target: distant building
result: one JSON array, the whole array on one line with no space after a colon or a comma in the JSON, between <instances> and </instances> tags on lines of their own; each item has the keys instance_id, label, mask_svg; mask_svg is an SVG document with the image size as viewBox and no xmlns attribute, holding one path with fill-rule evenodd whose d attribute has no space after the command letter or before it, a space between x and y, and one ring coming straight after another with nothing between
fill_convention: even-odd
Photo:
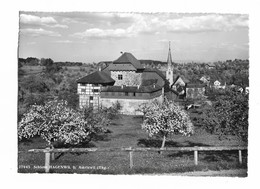
<instances>
[{"instance_id":1,"label":"distant building","mask_svg":"<svg viewBox=\"0 0 260 189\"><path fill-rule=\"evenodd\" d=\"M179 76L181 75L177 76L175 80L171 86L171 88L177 91L178 89L178 87L185 87L190 81L183 76Z\"/></svg>"},{"instance_id":2,"label":"distant building","mask_svg":"<svg viewBox=\"0 0 260 189\"><path fill-rule=\"evenodd\" d=\"M222 84L219 80L215 80L213 84L213 87L216 89L225 89L226 87L226 82L222 81Z\"/></svg>"},{"instance_id":3,"label":"distant building","mask_svg":"<svg viewBox=\"0 0 260 189\"><path fill-rule=\"evenodd\" d=\"M191 82L183 76L180 76L180 75L175 78L174 79L173 69L174 69L172 61L171 51L170 44L169 45L169 50L168 54L167 63L168 66L166 72L166 79L168 80L170 88L171 94L169 98L171 99L178 100L188 98L193 98L195 99L204 96L205 92L205 84L203 84L203 82L207 83L209 79L208 77L201 77L202 81L196 82Z\"/></svg>"},{"instance_id":4,"label":"distant building","mask_svg":"<svg viewBox=\"0 0 260 189\"><path fill-rule=\"evenodd\" d=\"M200 79L200 81L207 85L211 84L210 83L210 77L208 76L202 76Z\"/></svg>"},{"instance_id":5,"label":"distant building","mask_svg":"<svg viewBox=\"0 0 260 189\"><path fill-rule=\"evenodd\" d=\"M197 83L188 83L186 86L186 98L195 99L197 99L205 97L205 84Z\"/></svg>"},{"instance_id":6,"label":"distant building","mask_svg":"<svg viewBox=\"0 0 260 189\"><path fill-rule=\"evenodd\" d=\"M121 103L122 108L121 113L125 114L129 114L133 115L140 114L137 110L140 104L148 102L156 99L162 102L164 94L164 87L166 78L158 69L148 68L144 68L138 60L130 53L125 52L116 60L111 63L101 71L95 72L78 80L78 91L80 103L80 108L87 107L92 107L95 109L102 107L110 107L117 102ZM83 87L87 87L85 91Z\"/></svg>"},{"instance_id":7,"label":"distant building","mask_svg":"<svg viewBox=\"0 0 260 189\"><path fill-rule=\"evenodd\" d=\"M216 67L214 65L206 64L205 67L207 69L214 69Z\"/></svg>"},{"instance_id":8,"label":"distant building","mask_svg":"<svg viewBox=\"0 0 260 189\"><path fill-rule=\"evenodd\" d=\"M246 87L245 89L245 93L248 94L249 94L249 87Z\"/></svg>"}]
</instances>

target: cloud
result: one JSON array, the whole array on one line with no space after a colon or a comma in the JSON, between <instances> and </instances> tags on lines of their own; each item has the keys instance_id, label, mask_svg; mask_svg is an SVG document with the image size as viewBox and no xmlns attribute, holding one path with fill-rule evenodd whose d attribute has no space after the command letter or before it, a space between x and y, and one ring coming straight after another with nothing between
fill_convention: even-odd
<instances>
[{"instance_id":1,"label":"cloud","mask_svg":"<svg viewBox=\"0 0 260 189\"><path fill-rule=\"evenodd\" d=\"M56 24L54 25L50 25L47 27L56 28L64 28L65 29L69 27L66 25Z\"/></svg>"},{"instance_id":2,"label":"cloud","mask_svg":"<svg viewBox=\"0 0 260 189\"><path fill-rule=\"evenodd\" d=\"M190 16L185 16L181 18L175 19L169 19L164 22L159 23L158 25L166 28L168 32L195 32L216 31L230 31L235 29L239 27L248 27L248 20L245 16L241 15L228 15L212 14L208 14L210 15Z\"/></svg>"},{"instance_id":3,"label":"cloud","mask_svg":"<svg viewBox=\"0 0 260 189\"><path fill-rule=\"evenodd\" d=\"M55 41L52 41L52 43L68 44L73 44L71 43L78 44L86 44L87 42L83 40L78 41L66 40L59 40Z\"/></svg>"},{"instance_id":4,"label":"cloud","mask_svg":"<svg viewBox=\"0 0 260 189\"><path fill-rule=\"evenodd\" d=\"M87 29L87 30L83 32L78 32L71 35L71 36L81 38L120 38L129 37L133 34L127 30L119 28L120 29L104 29L96 28Z\"/></svg>"},{"instance_id":5,"label":"cloud","mask_svg":"<svg viewBox=\"0 0 260 189\"><path fill-rule=\"evenodd\" d=\"M70 13L59 13L58 16L62 17L62 22L67 24L76 23L86 24L95 25L105 25L109 26L121 24L130 24L134 22L133 14L129 13L91 13L83 12L75 13L77 12L74 12Z\"/></svg>"},{"instance_id":6,"label":"cloud","mask_svg":"<svg viewBox=\"0 0 260 189\"><path fill-rule=\"evenodd\" d=\"M33 15L24 14L20 14L20 23L26 25L43 26L45 26L53 28L68 28L68 26L67 25L63 25L59 24L58 23L53 17L41 17Z\"/></svg>"},{"instance_id":7,"label":"cloud","mask_svg":"<svg viewBox=\"0 0 260 189\"><path fill-rule=\"evenodd\" d=\"M68 40L57 40L59 41L54 41L54 43L74 43L72 41Z\"/></svg>"},{"instance_id":8,"label":"cloud","mask_svg":"<svg viewBox=\"0 0 260 189\"><path fill-rule=\"evenodd\" d=\"M37 29L32 28L28 28L26 29L20 29L21 34L35 37L42 36L60 37L61 35L59 33L47 30L45 30L41 28Z\"/></svg>"},{"instance_id":9,"label":"cloud","mask_svg":"<svg viewBox=\"0 0 260 189\"><path fill-rule=\"evenodd\" d=\"M187 33L211 32L222 31L231 31L240 28L248 28L248 15L236 15L214 14L177 14L179 15L171 14L132 14L128 13L122 14L111 14L107 13L106 17L111 25L108 29L101 26L99 27L94 27L86 29L84 32L78 32L71 35L72 36L82 38L121 38L132 37L143 34L147 35L148 34L152 35L164 33L173 33L171 32L180 33L180 32ZM123 26L119 28L115 28L115 26L111 20L116 20L116 18L120 20L120 19L127 18L125 22L129 24ZM99 16L95 15L95 19L101 18L106 16L103 14Z\"/></svg>"},{"instance_id":10,"label":"cloud","mask_svg":"<svg viewBox=\"0 0 260 189\"><path fill-rule=\"evenodd\" d=\"M234 30L238 28L248 28L248 15L235 15L213 14L208 14L192 15L188 14L176 15L174 16L170 14L159 14L141 15L141 14L135 17L135 21L129 29L136 32L141 33L148 33L153 34L174 32L178 33L179 32L186 32L190 33L201 32L224 31L229 31Z\"/></svg>"}]
</instances>

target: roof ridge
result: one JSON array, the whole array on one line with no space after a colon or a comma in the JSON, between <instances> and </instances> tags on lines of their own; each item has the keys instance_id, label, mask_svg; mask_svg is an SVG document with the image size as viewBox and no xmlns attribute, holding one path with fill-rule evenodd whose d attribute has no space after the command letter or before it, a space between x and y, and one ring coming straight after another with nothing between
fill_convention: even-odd
<instances>
[{"instance_id":1,"label":"roof ridge","mask_svg":"<svg viewBox=\"0 0 260 189\"><path fill-rule=\"evenodd\" d=\"M130 63L137 69L144 69L144 68L139 60L135 58L132 54L128 52L124 52L119 58L112 62L115 63Z\"/></svg>"}]
</instances>

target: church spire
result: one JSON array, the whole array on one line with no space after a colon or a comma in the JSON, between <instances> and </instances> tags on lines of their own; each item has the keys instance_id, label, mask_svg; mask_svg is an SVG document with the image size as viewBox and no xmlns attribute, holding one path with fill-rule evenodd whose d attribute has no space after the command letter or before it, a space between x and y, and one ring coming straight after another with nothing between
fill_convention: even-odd
<instances>
[{"instance_id":1,"label":"church spire","mask_svg":"<svg viewBox=\"0 0 260 189\"><path fill-rule=\"evenodd\" d=\"M168 65L168 69L171 69L172 67L172 62L171 52L171 48L170 44L171 45L169 40L169 49L167 61Z\"/></svg>"},{"instance_id":2,"label":"church spire","mask_svg":"<svg viewBox=\"0 0 260 189\"><path fill-rule=\"evenodd\" d=\"M171 50L170 41L169 44L169 49L168 56L167 60L168 68L166 72L166 77L169 82L170 86L172 86L173 82L173 68L172 63Z\"/></svg>"}]
</instances>

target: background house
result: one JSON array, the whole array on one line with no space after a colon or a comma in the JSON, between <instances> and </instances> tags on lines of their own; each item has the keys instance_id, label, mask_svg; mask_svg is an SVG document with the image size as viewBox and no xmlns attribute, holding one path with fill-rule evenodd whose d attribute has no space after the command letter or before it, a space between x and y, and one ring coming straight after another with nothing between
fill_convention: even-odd
<instances>
[{"instance_id":1,"label":"background house","mask_svg":"<svg viewBox=\"0 0 260 189\"><path fill-rule=\"evenodd\" d=\"M226 82L221 80L215 80L213 84L213 87L216 89L225 89L226 87Z\"/></svg>"}]
</instances>

